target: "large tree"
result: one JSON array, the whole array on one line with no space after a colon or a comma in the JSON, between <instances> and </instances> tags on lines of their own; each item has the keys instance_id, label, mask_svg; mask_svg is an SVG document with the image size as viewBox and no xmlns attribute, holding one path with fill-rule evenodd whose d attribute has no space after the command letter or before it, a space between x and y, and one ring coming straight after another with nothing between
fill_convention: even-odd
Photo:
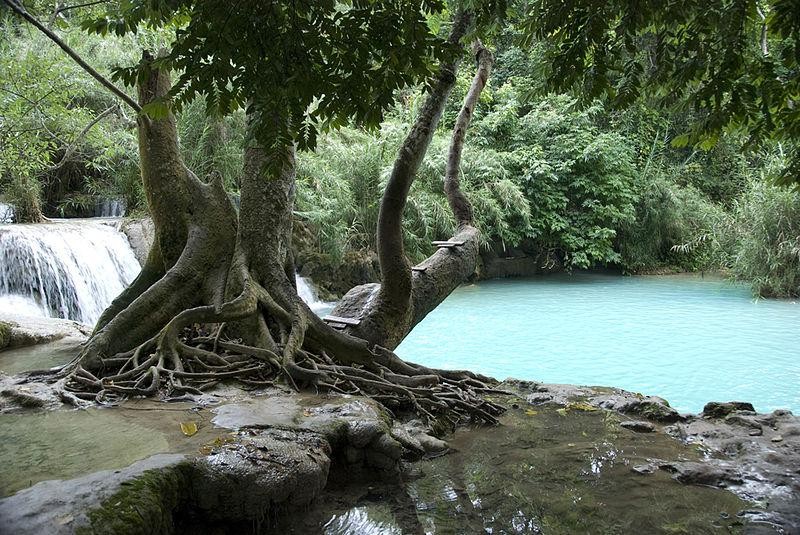
<instances>
[{"instance_id":1,"label":"large tree","mask_svg":"<svg viewBox=\"0 0 800 535\"><path fill-rule=\"evenodd\" d=\"M67 368L62 383L64 399L103 399L111 396L196 393L228 377L262 385L280 375L293 384L366 394L394 408L409 409L430 417L440 413L451 419L466 415L492 423L501 408L479 396L489 388L474 373L434 370L404 362L391 352L412 327L475 269L479 241L469 204L458 187L458 170L466 129L492 63L491 53L476 40L472 52L478 69L454 131L445 184L460 227L453 246L438 252L413 274L402 247L402 215L411 184L439 122L465 51L464 40L473 38L480 13L471 1L451 12L445 37L433 32L425 15L443 16L444 4L438 1L385 2L301 0L223 4L207 1L141 1L115 3L107 14L85 24L88 31L126 33L145 25L174 28L173 46L157 55L145 53L138 65L118 70L117 78L138 88L138 131L142 178L156 237L140 276L106 309L79 357ZM382 201L377 233L383 279L372 304L340 309L357 324L348 332L334 329L314 314L296 294L291 246L296 150L313 148L318 132L351 122L375 127L398 90L425 80L427 97L398 155ZM244 107L249 124L239 211L235 210L216 175L200 180L181 160L173 112L197 96L205 97L210 115L222 115ZM169 73L178 73L173 85Z\"/></svg>"}]
</instances>

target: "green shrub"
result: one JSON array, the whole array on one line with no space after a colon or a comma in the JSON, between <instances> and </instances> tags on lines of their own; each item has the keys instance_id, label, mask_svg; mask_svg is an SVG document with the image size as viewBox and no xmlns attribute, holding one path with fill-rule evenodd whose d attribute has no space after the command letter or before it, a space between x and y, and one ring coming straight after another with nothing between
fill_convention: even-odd
<instances>
[{"instance_id":1,"label":"green shrub","mask_svg":"<svg viewBox=\"0 0 800 535\"><path fill-rule=\"evenodd\" d=\"M760 177L751 180L745 193L734 209L736 224L736 246L731 257L731 270L736 277L752 282L754 292L763 297L800 297L800 195L797 191L771 185Z\"/></svg>"}]
</instances>

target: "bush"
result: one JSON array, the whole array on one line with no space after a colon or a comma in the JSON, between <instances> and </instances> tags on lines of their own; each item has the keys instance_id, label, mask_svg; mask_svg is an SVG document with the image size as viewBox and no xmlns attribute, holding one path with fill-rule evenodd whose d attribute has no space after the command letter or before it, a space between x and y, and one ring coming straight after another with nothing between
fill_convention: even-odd
<instances>
[{"instance_id":1,"label":"bush","mask_svg":"<svg viewBox=\"0 0 800 535\"><path fill-rule=\"evenodd\" d=\"M731 223L731 218L720 206L712 202L699 190L691 185L681 186L671 181L660 169L651 176L643 177L637 184L636 218L622 226L618 243L623 267L630 272L648 272L666 268L685 271L706 270L724 268L726 261L724 252L728 246L727 231Z\"/></svg>"},{"instance_id":2,"label":"bush","mask_svg":"<svg viewBox=\"0 0 800 535\"><path fill-rule=\"evenodd\" d=\"M760 177L751 180L745 193L734 209L738 245L731 256L731 270L736 277L752 282L754 292L763 297L800 297L800 195L797 191L771 185Z\"/></svg>"}]
</instances>

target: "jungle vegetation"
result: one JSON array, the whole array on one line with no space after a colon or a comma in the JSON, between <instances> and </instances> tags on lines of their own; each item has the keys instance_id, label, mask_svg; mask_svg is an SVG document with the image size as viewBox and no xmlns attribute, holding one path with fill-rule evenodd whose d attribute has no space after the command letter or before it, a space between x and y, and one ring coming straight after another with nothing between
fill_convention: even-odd
<instances>
[{"instance_id":1,"label":"jungle vegetation","mask_svg":"<svg viewBox=\"0 0 800 535\"><path fill-rule=\"evenodd\" d=\"M741 129L717 133L713 142L688 143L688 135L699 136L700 114L681 100L669 106L640 95L622 111L606 105L599 94L581 105L586 93L546 91L541 70L553 48L540 42L524 46L525 30L509 24L495 36L496 70L479 102L461 165L463 189L476 207L476 225L482 230L481 247L507 251L516 248L541 256L543 264L571 269L610 266L632 273L671 271L719 270L753 284L754 292L764 296L797 296L800 253L797 192L778 186L797 144L791 136L754 145ZM20 220L83 214L102 198L122 199L130 215L146 213L133 116L36 30L18 25L5 9L0 43L1 117L0 168L4 202L14 205ZM345 127L320 137L315 151L299 154L296 219L311 227L316 249L334 267L350 252L374 252L379 200L394 152L423 98L418 87L400 90L377 129ZM405 215L404 236L408 255L417 262L432 252L430 241L451 235L454 228L442 187L448 134L469 81L469 73L460 73L452 100L413 185ZM189 167L202 177L214 170L222 175L227 192L239 192L246 127L242 109L225 116L208 116L203 97L187 102L177 115L182 154ZM170 42L167 31L143 28L135 34L88 35L79 25L86 17L86 9L52 15L43 4L39 12L51 21L66 41L108 76L116 66L136 64L137 50L162 48ZM766 45L758 37L757 48L773 43L782 55L791 52L791 39L769 39ZM591 86L611 89L608 81Z\"/></svg>"}]
</instances>

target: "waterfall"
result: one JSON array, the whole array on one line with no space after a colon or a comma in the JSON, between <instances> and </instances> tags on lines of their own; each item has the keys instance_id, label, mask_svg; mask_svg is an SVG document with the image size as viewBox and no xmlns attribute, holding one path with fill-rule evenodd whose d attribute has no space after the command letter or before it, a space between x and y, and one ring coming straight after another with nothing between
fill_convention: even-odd
<instances>
[{"instance_id":1,"label":"waterfall","mask_svg":"<svg viewBox=\"0 0 800 535\"><path fill-rule=\"evenodd\" d=\"M93 212L95 217L120 217L124 215L126 207L124 202L118 199L104 198L102 200L98 201Z\"/></svg>"},{"instance_id":2,"label":"waterfall","mask_svg":"<svg viewBox=\"0 0 800 535\"><path fill-rule=\"evenodd\" d=\"M43 224L20 224L0 225L0 311L21 315L31 315L71 319L87 324L94 324L102 312L111 302L138 274L140 267L125 235L119 231L117 221L82 219L72 219ZM298 275L296 279L298 294L315 313L322 315L333 309L333 303L322 301L310 280Z\"/></svg>"},{"instance_id":3,"label":"waterfall","mask_svg":"<svg viewBox=\"0 0 800 535\"><path fill-rule=\"evenodd\" d=\"M332 303L320 300L317 292L310 279L296 275L296 284L299 297L310 307L312 311L319 315L327 314L333 307L335 303Z\"/></svg>"},{"instance_id":4,"label":"waterfall","mask_svg":"<svg viewBox=\"0 0 800 535\"><path fill-rule=\"evenodd\" d=\"M140 267L125 237L116 227L116 222L83 220L62 220L51 223L0 225L0 310L21 314L39 313L38 315L71 319L88 324L94 324L104 309L138 274Z\"/></svg>"}]
</instances>

